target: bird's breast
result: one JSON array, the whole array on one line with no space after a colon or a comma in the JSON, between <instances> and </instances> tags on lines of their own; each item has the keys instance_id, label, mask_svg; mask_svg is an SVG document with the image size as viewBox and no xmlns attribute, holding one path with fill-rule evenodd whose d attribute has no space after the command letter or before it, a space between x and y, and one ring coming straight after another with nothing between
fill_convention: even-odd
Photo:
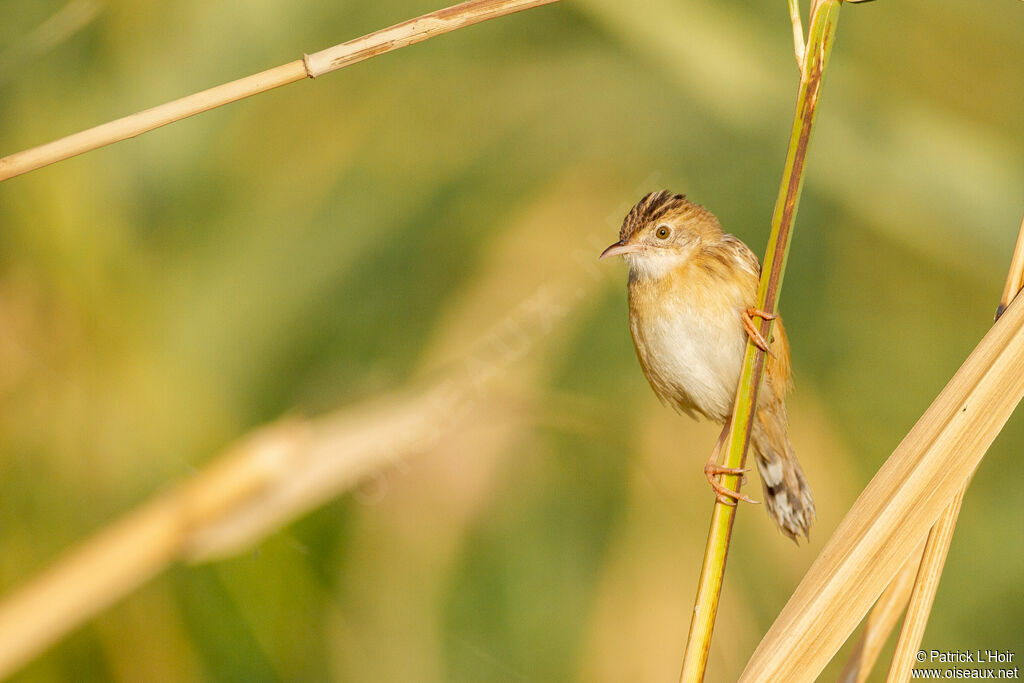
<instances>
[{"instance_id":1,"label":"bird's breast","mask_svg":"<svg viewBox=\"0 0 1024 683\"><path fill-rule=\"evenodd\" d=\"M630 291L630 317L631 329L640 362L651 385L662 400L685 412L696 411L721 423L731 414L746 342L740 315L742 308L725 296L697 296L692 293L638 287Z\"/></svg>"}]
</instances>

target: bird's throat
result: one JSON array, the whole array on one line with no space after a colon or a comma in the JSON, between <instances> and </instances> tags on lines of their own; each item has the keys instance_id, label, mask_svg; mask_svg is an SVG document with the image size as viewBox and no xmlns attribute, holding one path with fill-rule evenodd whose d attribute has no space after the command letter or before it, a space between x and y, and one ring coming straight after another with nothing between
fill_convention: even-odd
<instances>
[{"instance_id":1,"label":"bird's throat","mask_svg":"<svg viewBox=\"0 0 1024 683\"><path fill-rule=\"evenodd\" d=\"M627 254L624 257L630 269L630 279L643 279L657 281L669 276L674 272L685 266L689 260L689 256L672 250L650 250L642 252Z\"/></svg>"}]
</instances>

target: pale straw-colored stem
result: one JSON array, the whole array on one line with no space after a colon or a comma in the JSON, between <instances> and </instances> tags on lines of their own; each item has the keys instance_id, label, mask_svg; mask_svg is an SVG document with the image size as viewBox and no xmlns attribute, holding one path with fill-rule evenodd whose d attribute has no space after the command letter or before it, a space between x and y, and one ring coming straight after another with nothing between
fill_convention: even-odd
<instances>
[{"instance_id":1,"label":"pale straw-colored stem","mask_svg":"<svg viewBox=\"0 0 1024 683\"><path fill-rule=\"evenodd\" d=\"M1024 301L1014 300L867 486L834 533L750 659L740 681L813 681L847 638L965 484L1024 394Z\"/></svg>"},{"instance_id":2,"label":"pale straw-colored stem","mask_svg":"<svg viewBox=\"0 0 1024 683\"><path fill-rule=\"evenodd\" d=\"M903 683L909 680L933 603L967 487L966 483L963 488L950 504L929 534L917 578L890 667L887 680L892 683ZM996 315L996 320L1024 287L1024 220L1022 220L1003 291Z\"/></svg>"},{"instance_id":3,"label":"pale straw-colored stem","mask_svg":"<svg viewBox=\"0 0 1024 683\"><path fill-rule=\"evenodd\" d=\"M1022 219L1009 271L996 315L997 320L1010 303L1024 287L1024 219Z\"/></svg>"},{"instance_id":4,"label":"pale straw-colored stem","mask_svg":"<svg viewBox=\"0 0 1024 683\"><path fill-rule=\"evenodd\" d=\"M861 636L838 679L838 683L865 683L884 645L903 612L911 595L924 547L923 543L918 551L913 554L876 602L866 621Z\"/></svg>"},{"instance_id":5,"label":"pale straw-colored stem","mask_svg":"<svg viewBox=\"0 0 1024 683\"><path fill-rule=\"evenodd\" d=\"M266 450L269 443L264 435L216 464L188 483L155 498L71 551L59 562L7 596L0 605L0 678L6 677L66 632L149 579L182 554L190 534L217 516L218 512L243 502L266 485L267 469L261 466L275 449Z\"/></svg>"},{"instance_id":6,"label":"pale straw-colored stem","mask_svg":"<svg viewBox=\"0 0 1024 683\"><path fill-rule=\"evenodd\" d=\"M367 476L422 451L451 420L450 395L464 378L450 378L443 385L412 395L382 399L311 420L294 418L266 426L247 436L185 482L143 504L64 555L50 567L4 596L0 606L0 680L6 677L78 625L110 606L177 560L200 561L226 556L244 549L291 520L356 485Z\"/></svg>"},{"instance_id":7,"label":"pale straw-colored stem","mask_svg":"<svg viewBox=\"0 0 1024 683\"><path fill-rule=\"evenodd\" d=\"M929 533L895 651L891 661L887 679L888 683L904 683L909 680L933 603L966 489L965 485L946 509Z\"/></svg>"},{"instance_id":8,"label":"pale straw-colored stem","mask_svg":"<svg viewBox=\"0 0 1024 683\"><path fill-rule=\"evenodd\" d=\"M299 60L154 107L0 159L0 181L8 179L101 147L133 137L179 120L307 77L303 61Z\"/></svg>"},{"instance_id":9,"label":"pale straw-colored stem","mask_svg":"<svg viewBox=\"0 0 1024 683\"><path fill-rule=\"evenodd\" d=\"M877 601L868 619L860 640L849 658L839 679L839 683L861 683L866 679L878 656L878 652L888 637L900 613L914 595L914 601L908 610L893 659L890 664L889 680L903 671L901 680L906 680L913 665L912 657L917 651L948 549L967 485L956 496L928 535L925 548L905 564L899 575ZM996 315L996 320L1024 286L1024 221L1022 221L1003 292Z\"/></svg>"},{"instance_id":10,"label":"pale straw-colored stem","mask_svg":"<svg viewBox=\"0 0 1024 683\"><path fill-rule=\"evenodd\" d=\"M472 0L424 15L309 55L289 63L139 112L0 159L0 182L13 177L100 147L124 140L199 113L307 78L313 78L376 56L446 33L487 20L558 1L554 0Z\"/></svg>"},{"instance_id":11,"label":"pale straw-colored stem","mask_svg":"<svg viewBox=\"0 0 1024 683\"><path fill-rule=\"evenodd\" d=\"M802 70L804 61L805 47L804 31L802 25L799 6L799 0L788 0L790 16L793 34L794 51L798 69Z\"/></svg>"},{"instance_id":12,"label":"pale straw-colored stem","mask_svg":"<svg viewBox=\"0 0 1024 683\"><path fill-rule=\"evenodd\" d=\"M376 483L369 491L379 494L411 459L447 452L471 453L475 463L459 474L470 477L496 436L517 432L531 415L533 381L562 339L559 329L602 281L599 273L550 260L563 267L553 279L544 267L528 278L523 264L537 265L537 254L508 248L536 234L538 220L559 224L574 212L560 207L553 216L528 211L519 228L505 236L509 241L494 248L476 281L468 284L427 348L426 357L433 382L347 406L315 418L294 417L259 428L219 454L180 484L160 486L161 493L61 555L50 566L0 595L0 680L176 561L199 562L215 560L244 551L311 510L366 482ZM567 232L551 253L571 254L578 239ZM557 186L551 193L562 207L567 194ZM547 209L553 200L546 196L536 205ZM481 309L492 322L481 329ZM587 266L594 255L587 251Z\"/></svg>"},{"instance_id":13,"label":"pale straw-colored stem","mask_svg":"<svg viewBox=\"0 0 1024 683\"><path fill-rule=\"evenodd\" d=\"M23 69L25 64L38 58L80 31L90 24L99 15L103 8L102 0L71 0L18 41L9 44L0 55L0 85L4 85L11 76Z\"/></svg>"}]
</instances>

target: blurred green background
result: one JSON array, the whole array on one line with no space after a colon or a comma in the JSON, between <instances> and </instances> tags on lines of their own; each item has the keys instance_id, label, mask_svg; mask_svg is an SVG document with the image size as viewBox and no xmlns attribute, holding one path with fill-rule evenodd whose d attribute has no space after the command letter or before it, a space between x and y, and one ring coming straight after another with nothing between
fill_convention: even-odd
<instances>
[{"instance_id":1,"label":"blurred green background","mask_svg":"<svg viewBox=\"0 0 1024 683\"><path fill-rule=\"evenodd\" d=\"M495 376L436 441L232 560L172 568L25 667L15 680L665 681L676 678L712 500L700 469L718 431L662 408L638 371L626 325L624 266L595 261L629 206L650 189L684 191L762 254L788 137L797 80L785 3L735 0L570 1L496 20L233 105L5 182L0 197L0 596L131 507L193 472L240 435L285 413L318 415L467 370L466 357L494 359ZM790 402L791 434L817 496L819 515L810 546L795 547L759 508L741 509L707 680L732 681L847 508L991 324L1021 217L1024 176L1024 5L1013 1L878 2L842 9L781 302L791 340L797 389ZM1 0L0 13L0 153L9 153L259 70L439 7L430 1L77 2L93 18L64 33L45 23L65 2ZM1014 415L982 464L966 499L923 648L1024 650L1022 420ZM509 352L509 328L526 340Z\"/></svg>"}]
</instances>

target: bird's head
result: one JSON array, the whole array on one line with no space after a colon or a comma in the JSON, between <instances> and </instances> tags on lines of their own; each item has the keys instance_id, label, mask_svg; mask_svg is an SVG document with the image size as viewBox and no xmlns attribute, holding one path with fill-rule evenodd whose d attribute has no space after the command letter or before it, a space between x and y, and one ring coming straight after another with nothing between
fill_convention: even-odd
<instances>
[{"instance_id":1,"label":"bird's head","mask_svg":"<svg viewBox=\"0 0 1024 683\"><path fill-rule=\"evenodd\" d=\"M618 241L604 250L599 257L623 256L633 274L657 278L690 261L699 252L702 241L721 239L722 230L717 218L704 208L687 200L684 195L663 191L646 194L628 213L622 224Z\"/></svg>"}]
</instances>

